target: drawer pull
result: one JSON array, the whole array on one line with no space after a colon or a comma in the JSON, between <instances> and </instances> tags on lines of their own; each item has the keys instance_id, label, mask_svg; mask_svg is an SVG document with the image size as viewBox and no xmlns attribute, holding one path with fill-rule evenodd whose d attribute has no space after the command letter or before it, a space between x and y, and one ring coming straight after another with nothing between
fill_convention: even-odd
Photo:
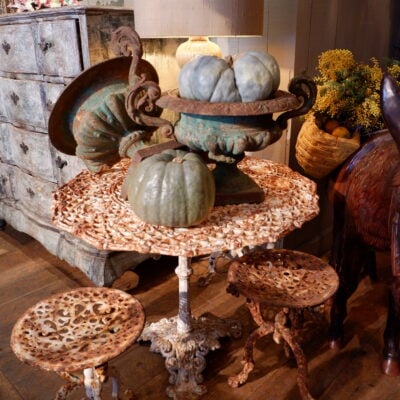
<instances>
[{"instance_id":1,"label":"drawer pull","mask_svg":"<svg viewBox=\"0 0 400 400\"><path fill-rule=\"evenodd\" d=\"M28 154L27 153L29 149L29 148L23 141L21 144L20 142L20 147L22 150L24 154Z\"/></svg>"},{"instance_id":2,"label":"drawer pull","mask_svg":"<svg viewBox=\"0 0 400 400\"><path fill-rule=\"evenodd\" d=\"M18 105L17 104L20 98L19 97L15 92L12 92L10 96L12 101L13 101L14 105Z\"/></svg>"},{"instance_id":3,"label":"drawer pull","mask_svg":"<svg viewBox=\"0 0 400 400\"><path fill-rule=\"evenodd\" d=\"M42 51L43 52L45 53L54 45L50 42L48 42L43 39L38 43L39 47Z\"/></svg>"},{"instance_id":4,"label":"drawer pull","mask_svg":"<svg viewBox=\"0 0 400 400\"><path fill-rule=\"evenodd\" d=\"M11 45L9 43L4 40L2 44L2 47L6 54L7 55L8 55L11 48Z\"/></svg>"},{"instance_id":5,"label":"drawer pull","mask_svg":"<svg viewBox=\"0 0 400 400\"><path fill-rule=\"evenodd\" d=\"M30 197L31 198L33 198L35 195L35 193L29 186L26 190L28 194Z\"/></svg>"},{"instance_id":6,"label":"drawer pull","mask_svg":"<svg viewBox=\"0 0 400 400\"><path fill-rule=\"evenodd\" d=\"M55 163L58 168L61 169L68 164L67 161L63 160L60 156L57 156L55 160Z\"/></svg>"},{"instance_id":7,"label":"drawer pull","mask_svg":"<svg viewBox=\"0 0 400 400\"><path fill-rule=\"evenodd\" d=\"M54 105L54 104L51 100L47 100L46 103L46 107L48 111L51 111Z\"/></svg>"}]
</instances>

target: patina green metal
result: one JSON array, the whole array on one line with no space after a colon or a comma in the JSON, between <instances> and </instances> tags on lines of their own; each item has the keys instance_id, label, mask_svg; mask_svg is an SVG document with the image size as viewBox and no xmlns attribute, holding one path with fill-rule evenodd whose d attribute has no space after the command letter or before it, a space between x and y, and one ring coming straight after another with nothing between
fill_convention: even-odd
<instances>
[{"instance_id":1,"label":"patina green metal","mask_svg":"<svg viewBox=\"0 0 400 400\"><path fill-rule=\"evenodd\" d=\"M224 103L214 103L180 98L177 92L173 91L161 97L158 103L161 107L180 112L180 118L175 125L174 134L177 141L185 145L194 151L207 154L209 162L217 164L213 171L216 182L216 204L223 204L261 202L264 198L264 193L253 180L239 170L236 165L243 158L246 151L260 151L280 139L289 119L307 113L314 103L316 95L316 87L313 81L303 77L296 77L289 84L290 93L277 91L272 98L260 101L243 103L238 102ZM273 113L281 113L277 119L273 120Z\"/></svg>"},{"instance_id":2,"label":"patina green metal","mask_svg":"<svg viewBox=\"0 0 400 400\"><path fill-rule=\"evenodd\" d=\"M139 130L137 125L128 115L125 108L125 94L126 86L122 84L114 84L106 87L100 90L94 95L88 98L82 105L76 114L73 123L73 134L77 144L76 151L76 155L84 161L89 170L96 172L100 170L104 164L111 166L124 157L128 157L135 151L148 145L152 132L153 131ZM131 142L131 146L121 146L121 143Z\"/></svg>"},{"instance_id":3,"label":"patina green metal","mask_svg":"<svg viewBox=\"0 0 400 400\"><path fill-rule=\"evenodd\" d=\"M196 151L207 152L209 158L218 161L224 160L228 162L234 162L237 157L241 155L246 151L254 151L262 149L278 140L282 134L282 129L272 118L271 114L255 116L212 116L181 113L180 120L176 123L174 132L176 140Z\"/></svg>"},{"instance_id":4,"label":"patina green metal","mask_svg":"<svg viewBox=\"0 0 400 400\"><path fill-rule=\"evenodd\" d=\"M160 117L162 109L154 103L162 95L158 83L158 74L151 64L141 58L143 53L140 39L137 33L126 27L121 27L113 33L113 48L118 57L97 64L85 70L67 86L55 104L49 119L49 134L52 144L62 152L80 157L91 171L98 172L105 166L111 166L124 157L132 157L137 150L149 145L152 133L161 126L166 126L166 134L172 133L172 125Z\"/></svg>"}]
</instances>

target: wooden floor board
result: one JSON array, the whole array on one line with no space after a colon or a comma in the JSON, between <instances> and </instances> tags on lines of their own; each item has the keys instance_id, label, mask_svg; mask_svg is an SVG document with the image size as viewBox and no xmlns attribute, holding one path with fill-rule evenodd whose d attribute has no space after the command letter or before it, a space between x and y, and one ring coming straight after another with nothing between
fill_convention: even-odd
<instances>
[{"instance_id":1,"label":"wooden floor board","mask_svg":"<svg viewBox=\"0 0 400 400\"><path fill-rule=\"evenodd\" d=\"M0 399L15 400L23 400L23 399L14 387L4 375L1 371L0 373Z\"/></svg>"},{"instance_id":2,"label":"wooden floor board","mask_svg":"<svg viewBox=\"0 0 400 400\"><path fill-rule=\"evenodd\" d=\"M365 278L350 302L349 317L346 323L346 343L342 351L333 351L328 348L326 338L328 323L326 318L308 323L302 337L303 349L309 361L309 388L315 397L321 400L400 400L400 378L385 377L380 370L380 359L386 315L387 284L391 276L387 255L382 255L379 281L374 283ZM18 317L28 308L38 301L51 295L74 287L91 285L90 281L79 271L51 255L37 241L8 227L0 236L0 400L51 400L63 381L56 374L35 369L20 362L10 350L9 341L12 328ZM236 298L227 293L225 281L226 259L218 259L218 272L209 287L203 288L197 285L198 278L207 274L207 258L194 260L191 284L192 312L196 317L208 311L219 317L239 319L243 327L243 337L239 339L225 338L220 341L220 348L206 355L207 367L203 374L208 391L202 398L206 400L298 400L299 394L296 383L297 368L292 360L287 360L281 347L268 336L257 343L254 353L256 366L247 383L240 388L232 389L227 384L228 377L240 371L245 339L255 326L250 317L243 298ZM140 300L144 306L148 322L176 315L178 304L178 282L174 272L178 260L174 257L162 257L158 260L148 260L135 270L140 277L139 286L129 292ZM122 380L136 393L136 399L155 400L167 399L165 392L169 378L162 355L151 352L149 343L137 343L110 363L119 370ZM80 400L84 396L80 390L71 396L71 400Z\"/></svg>"}]
</instances>

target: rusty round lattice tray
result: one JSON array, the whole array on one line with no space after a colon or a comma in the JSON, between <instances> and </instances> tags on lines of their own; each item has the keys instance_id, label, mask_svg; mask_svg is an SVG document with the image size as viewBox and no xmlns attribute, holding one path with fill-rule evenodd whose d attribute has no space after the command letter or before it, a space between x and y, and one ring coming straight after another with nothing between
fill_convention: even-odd
<instances>
[{"instance_id":1,"label":"rusty round lattice tray","mask_svg":"<svg viewBox=\"0 0 400 400\"><path fill-rule=\"evenodd\" d=\"M337 274L331 266L319 258L309 254L297 251L280 249L267 250L252 252L232 261L229 267L227 279L234 289L246 297L262 303L281 307L298 308L309 307L321 304L332 296L336 291L339 283Z\"/></svg>"},{"instance_id":2,"label":"rusty round lattice tray","mask_svg":"<svg viewBox=\"0 0 400 400\"><path fill-rule=\"evenodd\" d=\"M215 206L207 220L199 225L188 228L172 228L147 224L137 217L127 202L120 197L120 189L127 172L129 160L123 160L107 171L97 174L84 171L54 193L53 214L53 221L56 226L82 239L99 249L121 251L129 251L191 257L221 251L240 249L246 246L275 242L317 215L319 210L315 183L284 165L273 161L251 158L246 158L237 165L241 170L255 180L265 193L265 199L262 203Z\"/></svg>"},{"instance_id":3,"label":"rusty round lattice tray","mask_svg":"<svg viewBox=\"0 0 400 400\"><path fill-rule=\"evenodd\" d=\"M173 110L179 112L201 115L228 116L251 116L276 113L296 108L300 105L299 99L293 94L279 90L275 92L273 96L269 99L250 102L212 102L195 100L179 97L179 93L177 89L169 91L161 96L157 103L161 108Z\"/></svg>"},{"instance_id":4,"label":"rusty round lattice tray","mask_svg":"<svg viewBox=\"0 0 400 400\"><path fill-rule=\"evenodd\" d=\"M126 293L116 289L87 287L73 290L55 295L39 302L24 313L18 320L14 326L11 337L11 347L18 358L22 361L45 370L60 372L70 372L100 365L120 354L137 339L143 329L145 318L143 309L138 300Z\"/></svg>"}]
</instances>

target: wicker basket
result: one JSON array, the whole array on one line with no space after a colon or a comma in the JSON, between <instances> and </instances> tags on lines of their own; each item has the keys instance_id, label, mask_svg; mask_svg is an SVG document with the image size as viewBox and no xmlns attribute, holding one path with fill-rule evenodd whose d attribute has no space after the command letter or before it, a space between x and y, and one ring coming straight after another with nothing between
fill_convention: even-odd
<instances>
[{"instance_id":1,"label":"wicker basket","mask_svg":"<svg viewBox=\"0 0 400 400\"><path fill-rule=\"evenodd\" d=\"M353 153L360 147L360 137L359 133L355 133L351 139L336 137L320 129L311 117L304 122L299 133L296 144L296 159L306 174L314 178L322 178L326 176L341 164Z\"/></svg>"}]
</instances>

